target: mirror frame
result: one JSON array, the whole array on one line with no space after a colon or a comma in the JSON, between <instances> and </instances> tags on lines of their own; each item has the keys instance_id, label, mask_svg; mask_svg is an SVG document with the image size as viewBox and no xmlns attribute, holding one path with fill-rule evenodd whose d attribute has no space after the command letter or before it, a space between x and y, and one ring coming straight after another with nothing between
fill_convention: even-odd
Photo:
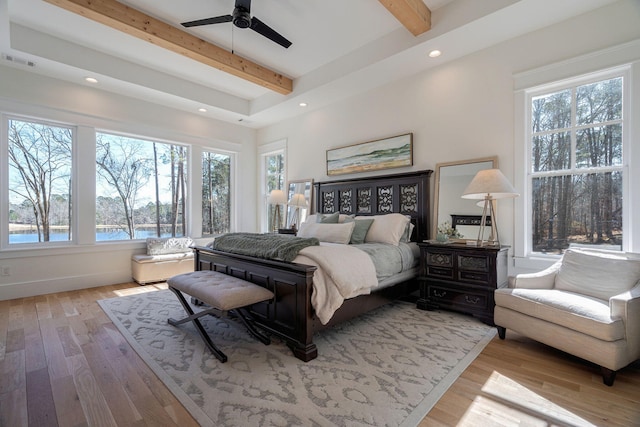
<instances>
[{"instance_id":1,"label":"mirror frame","mask_svg":"<svg viewBox=\"0 0 640 427\"><path fill-rule=\"evenodd\" d=\"M313 197L314 183L313 179L302 179L298 180L291 180L287 182L287 204L293 195L300 192L298 187L301 183L305 191L305 197L308 207L305 209L301 209L300 223L304 221L307 217L313 213ZM286 223L284 227L291 228L293 216L296 209L287 205L286 216ZM298 229L300 225L295 218Z\"/></svg>"},{"instance_id":2,"label":"mirror frame","mask_svg":"<svg viewBox=\"0 0 640 427\"><path fill-rule=\"evenodd\" d=\"M489 156L491 157L478 158L459 161L445 162L436 164L435 177L434 202L433 221L431 238L434 239L436 238L438 226L440 222L438 216L438 211L440 203L440 191L439 191L441 175L441 168L451 166L456 166L487 162L492 162L492 168L498 168L498 156ZM474 239L461 239L464 240L476 240ZM450 217L448 220L451 221Z\"/></svg>"}]
</instances>

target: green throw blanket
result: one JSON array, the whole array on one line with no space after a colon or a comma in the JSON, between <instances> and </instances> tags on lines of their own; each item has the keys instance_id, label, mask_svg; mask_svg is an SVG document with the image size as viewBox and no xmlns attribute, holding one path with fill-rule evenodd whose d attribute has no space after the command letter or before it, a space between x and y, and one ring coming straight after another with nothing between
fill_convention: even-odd
<instances>
[{"instance_id":1,"label":"green throw blanket","mask_svg":"<svg viewBox=\"0 0 640 427\"><path fill-rule=\"evenodd\" d=\"M300 250L306 247L319 245L319 240L316 238L308 238L294 237L285 235L269 234L245 233L229 233L217 237L210 245L212 249L243 255L251 256L268 259L280 260L290 262L295 258Z\"/></svg>"}]
</instances>

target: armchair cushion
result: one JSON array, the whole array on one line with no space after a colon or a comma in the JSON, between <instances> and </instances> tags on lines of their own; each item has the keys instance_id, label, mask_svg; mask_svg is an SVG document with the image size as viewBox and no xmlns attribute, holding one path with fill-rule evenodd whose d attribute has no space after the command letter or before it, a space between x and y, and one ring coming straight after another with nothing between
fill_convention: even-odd
<instances>
[{"instance_id":1,"label":"armchair cushion","mask_svg":"<svg viewBox=\"0 0 640 427\"><path fill-rule=\"evenodd\" d=\"M629 290L637 283L640 276L640 260L623 253L619 254L593 251L584 251L570 248L563 254L562 264L555 281L555 289L578 293L608 301L612 297Z\"/></svg>"},{"instance_id":2,"label":"armchair cushion","mask_svg":"<svg viewBox=\"0 0 640 427\"><path fill-rule=\"evenodd\" d=\"M607 341L613 341L625 338L625 325L620 318L611 318L609 302L595 298L570 292L557 290L529 289L511 289L503 288L495 291L495 301L497 306L504 307L535 318L543 319L551 323L561 325L567 328Z\"/></svg>"}]
</instances>

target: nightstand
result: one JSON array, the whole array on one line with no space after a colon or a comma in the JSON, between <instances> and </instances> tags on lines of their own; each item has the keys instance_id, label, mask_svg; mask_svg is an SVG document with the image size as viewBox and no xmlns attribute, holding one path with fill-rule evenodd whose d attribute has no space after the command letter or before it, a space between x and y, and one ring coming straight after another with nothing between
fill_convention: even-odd
<instances>
[{"instance_id":1,"label":"nightstand","mask_svg":"<svg viewBox=\"0 0 640 427\"><path fill-rule=\"evenodd\" d=\"M283 234L296 235L297 233L297 229L293 228L288 229L284 228L280 228L279 230L278 228L278 234Z\"/></svg>"},{"instance_id":2,"label":"nightstand","mask_svg":"<svg viewBox=\"0 0 640 427\"><path fill-rule=\"evenodd\" d=\"M420 295L416 305L420 309L430 310L439 308L453 310L471 314L489 325L494 325L493 317L494 309L494 289L507 287L507 261L508 247L477 246L469 246L464 243L451 242L451 243L423 242L418 244L420 248L420 273L419 279Z\"/></svg>"}]
</instances>

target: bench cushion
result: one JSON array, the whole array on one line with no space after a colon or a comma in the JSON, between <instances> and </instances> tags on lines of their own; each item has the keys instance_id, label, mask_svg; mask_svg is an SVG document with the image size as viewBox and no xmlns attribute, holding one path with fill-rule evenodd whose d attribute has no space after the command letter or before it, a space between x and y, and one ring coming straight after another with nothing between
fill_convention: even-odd
<instances>
[{"instance_id":1,"label":"bench cushion","mask_svg":"<svg viewBox=\"0 0 640 427\"><path fill-rule=\"evenodd\" d=\"M230 276L219 272L206 270L177 275L167 280L168 285L174 289L179 290L216 308L225 311L247 306L273 298L274 294L265 288L236 277Z\"/></svg>"}]
</instances>

